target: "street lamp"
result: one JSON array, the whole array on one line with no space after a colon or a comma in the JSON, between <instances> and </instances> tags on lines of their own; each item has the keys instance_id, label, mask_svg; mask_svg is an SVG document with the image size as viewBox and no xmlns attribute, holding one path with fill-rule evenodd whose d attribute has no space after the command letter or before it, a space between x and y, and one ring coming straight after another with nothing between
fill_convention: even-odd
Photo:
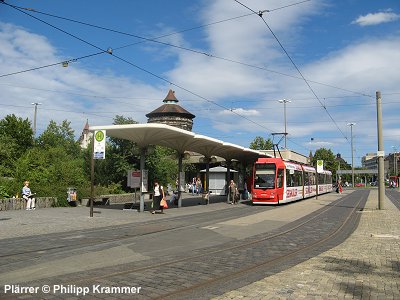
<instances>
[{"instance_id":1,"label":"street lamp","mask_svg":"<svg viewBox=\"0 0 400 300\"><path fill-rule=\"evenodd\" d=\"M349 123L346 125L350 126L351 130L351 149L352 165L352 186L354 189L354 159L353 142L353 126L357 124L355 123Z\"/></svg>"},{"instance_id":2,"label":"street lamp","mask_svg":"<svg viewBox=\"0 0 400 300\"><path fill-rule=\"evenodd\" d=\"M285 125L284 130L284 148L287 149L287 132L286 115L286 103L291 103L291 101L286 99L281 99L283 100L279 100L277 101L284 104L284 127Z\"/></svg>"},{"instance_id":3,"label":"street lamp","mask_svg":"<svg viewBox=\"0 0 400 300\"><path fill-rule=\"evenodd\" d=\"M37 110L37 106L43 104L39 102L35 102L30 104L35 105L34 116L33 132L34 136L36 135L36 126Z\"/></svg>"},{"instance_id":4,"label":"street lamp","mask_svg":"<svg viewBox=\"0 0 400 300\"><path fill-rule=\"evenodd\" d=\"M398 173L397 158L398 158L397 153L397 148L394 146L392 146L392 147L394 151L393 155L394 165L394 172L396 187L400 189L400 179L399 181L397 177Z\"/></svg>"},{"instance_id":5,"label":"street lamp","mask_svg":"<svg viewBox=\"0 0 400 300\"><path fill-rule=\"evenodd\" d=\"M393 155L394 166L393 168L394 172L394 176L397 176L397 148L394 146L392 146L394 152Z\"/></svg>"}]
</instances>

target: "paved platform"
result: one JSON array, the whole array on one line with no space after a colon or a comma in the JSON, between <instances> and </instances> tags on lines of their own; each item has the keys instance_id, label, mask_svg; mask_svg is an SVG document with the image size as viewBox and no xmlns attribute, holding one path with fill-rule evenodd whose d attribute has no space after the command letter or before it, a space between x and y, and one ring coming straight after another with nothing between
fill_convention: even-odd
<instances>
[{"instance_id":1,"label":"paved platform","mask_svg":"<svg viewBox=\"0 0 400 300\"><path fill-rule=\"evenodd\" d=\"M51 233L72 231L128 224L132 224L144 222L157 219L164 219L177 217L190 214L198 214L227 208L226 197L216 196L211 199L211 204L203 206L204 200L199 196L184 195L185 206L178 209L175 205L165 211L165 214L160 214L152 215L147 211L140 213L135 209L122 209L123 205L95 206L93 217L90 217L90 208L85 206L71 207L43 208L32 211L19 210L0 211L0 239L31 236Z\"/></svg>"},{"instance_id":2,"label":"paved platform","mask_svg":"<svg viewBox=\"0 0 400 300\"><path fill-rule=\"evenodd\" d=\"M378 190L371 190L366 206L362 214L360 222L355 232L343 243L338 246L315 257L282 272L223 295L213 299L400 299L400 212L390 200L386 199L384 204L385 210L377 210L378 199Z\"/></svg>"},{"instance_id":3,"label":"paved platform","mask_svg":"<svg viewBox=\"0 0 400 300\"><path fill-rule=\"evenodd\" d=\"M225 294L216 299L359 299L400 299L400 211L386 198L384 210L377 210L377 190L372 189L364 211L360 212L361 220L356 230L344 243L317 256L282 272ZM35 211L5 211L0 213L0 239L28 236L120 225L141 223L157 219L165 219L226 209L231 206L222 201L207 205L196 205L175 209L168 209L165 214L139 213L135 211L95 207L93 218L89 217L89 207L39 209ZM263 209L251 215L222 222L214 230L223 235L228 235L224 228L237 227L235 238L245 238L248 233L247 226L262 225L265 220L276 220L276 209L265 210ZM295 220L337 199L340 195L333 193L316 198L281 207L285 210L286 221ZM351 190L345 190L344 194L349 194Z\"/></svg>"}]
</instances>

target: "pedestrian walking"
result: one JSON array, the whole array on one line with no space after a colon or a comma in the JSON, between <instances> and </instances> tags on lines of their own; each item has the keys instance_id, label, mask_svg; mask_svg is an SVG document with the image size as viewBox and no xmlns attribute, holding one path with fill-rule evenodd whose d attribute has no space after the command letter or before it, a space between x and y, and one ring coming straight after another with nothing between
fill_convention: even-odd
<instances>
[{"instance_id":1,"label":"pedestrian walking","mask_svg":"<svg viewBox=\"0 0 400 300\"><path fill-rule=\"evenodd\" d=\"M337 187L336 192L340 194L342 193L343 189L341 181L341 179L339 179L337 183Z\"/></svg>"},{"instance_id":2,"label":"pedestrian walking","mask_svg":"<svg viewBox=\"0 0 400 300\"><path fill-rule=\"evenodd\" d=\"M229 186L229 197L232 205L235 204L237 204L239 195L236 183L235 184L234 180L231 180Z\"/></svg>"},{"instance_id":3,"label":"pedestrian walking","mask_svg":"<svg viewBox=\"0 0 400 300\"><path fill-rule=\"evenodd\" d=\"M34 197L35 194L32 193L30 188L29 187L29 181L25 181L22 190L22 196L26 201L26 210L35 210L36 206L36 200Z\"/></svg>"}]
</instances>

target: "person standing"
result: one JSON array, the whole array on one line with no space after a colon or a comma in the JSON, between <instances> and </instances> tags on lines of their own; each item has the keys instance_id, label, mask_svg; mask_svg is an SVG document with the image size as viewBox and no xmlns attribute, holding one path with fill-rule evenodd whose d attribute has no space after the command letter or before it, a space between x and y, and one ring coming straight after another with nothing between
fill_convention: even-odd
<instances>
[{"instance_id":1,"label":"person standing","mask_svg":"<svg viewBox=\"0 0 400 300\"><path fill-rule=\"evenodd\" d=\"M237 198L238 192L236 183L232 180L230 181L229 190L229 197L232 205L233 204L237 204Z\"/></svg>"},{"instance_id":2,"label":"person standing","mask_svg":"<svg viewBox=\"0 0 400 300\"><path fill-rule=\"evenodd\" d=\"M196 177L193 177L192 180L192 195L193 197L196 192Z\"/></svg>"},{"instance_id":3,"label":"person standing","mask_svg":"<svg viewBox=\"0 0 400 300\"><path fill-rule=\"evenodd\" d=\"M202 192L202 183L200 179L200 177L198 177L196 183L197 195L200 195Z\"/></svg>"},{"instance_id":4,"label":"person standing","mask_svg":"<svg viewBox=\"0 0 400 300\"><path fill-rule=\"evenodd\" d=\"M31 190L29 187L29 181L25 181L22 190L22 196L26 201L26 210L35 210L36 202L35 198L34 197L33 198L34 194L32 194Z\"/></svg>"},{"instance_id":5,"label":"person standing","mask_svg":"<svg viewBox=\"0 0 400 300\"><path fill-rule=\"evenodd\" d=\"M154 182L153 193L153 210L150 212L153 214L157 213L156 212L156 210L160 210L162 214L163 212L164 207L160 205L161 199L163 199L165 194L164 193L163 187L160 185L159 185L158 181L156 181Z\"/></svg>"}]
</instances>

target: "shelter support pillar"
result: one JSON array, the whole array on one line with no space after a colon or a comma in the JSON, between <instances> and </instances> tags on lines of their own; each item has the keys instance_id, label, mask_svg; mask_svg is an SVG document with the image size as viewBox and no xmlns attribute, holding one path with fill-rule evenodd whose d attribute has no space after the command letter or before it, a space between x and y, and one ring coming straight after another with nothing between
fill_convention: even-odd
<instances>
[{"instance_id":1,"label":"shelter support pillar","mask_svg":"<svg viewBox=\"0 0 400 300\"><path fill-rule=\"evenodd\" d=\"M139 211L142 212L144 212L144 190L143 192L144 185L143 180L144 182L144 174L145 164L146 148L141 148L140 151L140 175L141 173L140 182L140 207Z\"/></svg>"},{"instance_id":2,"label":"shelter support pillar","mask_svg":"<svg viewBox=\"0 0 400 300\"><path fill-rule=\"evenodd\" d=\"M210 158L207 158L206 163L206 189L205 191L207 195L206 196L206 204L209 204L209 195L210 197L209 189L210 191L209 186L209 172Z\"/></svg>"},{"instance_id":3,"label":"shelter support pillar","mask_svg":"<svg viewBox=\"0 0 400 300\"><path fill-rule=\"evenodd\" d=\"M227 201L228 205L231 202L229 190L229 187L231 175L230 168L231 170L231 160L229 159L227 159L226 162L227 171L226 176L226 185Z\"/></svg>"},{"instance_id":4,"label":"shelter support pillar","mask_svg":"<svg viewBox=\"0 0 400 300\"><path fill-rule=\"evenodd\" d=\"M244 198L246 198L245 192L246 193L247 193L247 189L246 174L247 164L244 160L241 164L243 174L242 172L242 176L243 180L242 186L243 190L242 196L242 200L248 200Z\"/></svg>"},{"instance_id":5,"label":"shelter support pillar","mask_svg":"<svg viewBox=\"0 0 400 300\"><path fill-rule=\"evenodd\" d=\"M179 153L178 168L178 207L179 209L182 205L182 197L181 199L182 194L181 187L183 183L181 181L182 166L183 154L181 153Z\"/></svg>"}]
</instances>

